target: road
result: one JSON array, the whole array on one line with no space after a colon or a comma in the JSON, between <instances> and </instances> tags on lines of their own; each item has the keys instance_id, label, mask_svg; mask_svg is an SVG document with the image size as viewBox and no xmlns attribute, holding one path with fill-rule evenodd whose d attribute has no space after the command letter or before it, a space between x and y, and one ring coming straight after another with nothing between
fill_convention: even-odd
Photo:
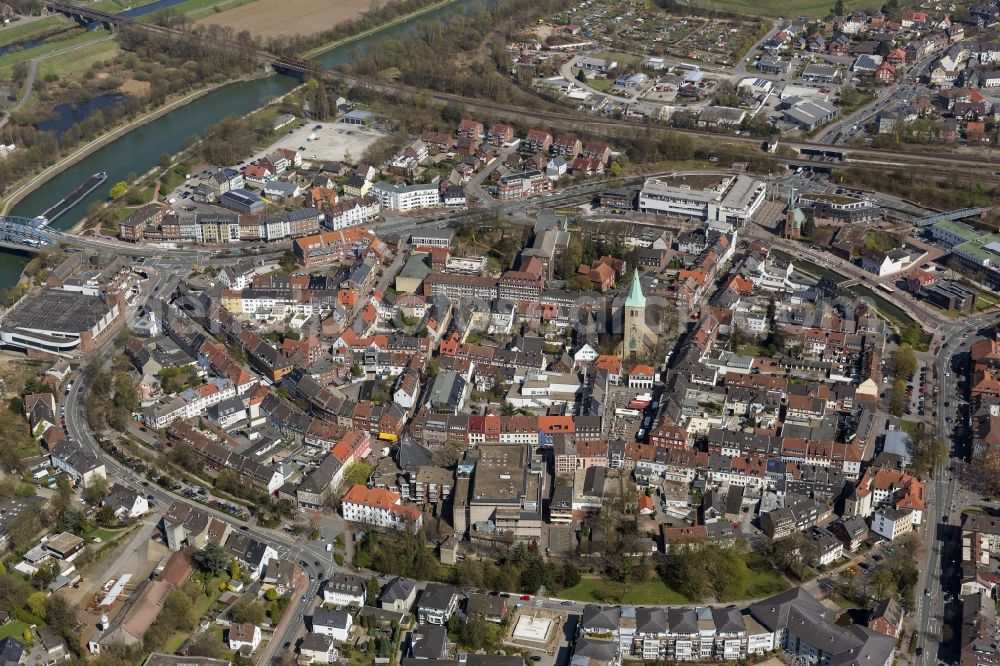
<instances>
[{"instance_id":1,"label":"road","mask_svg":"<svg viewBox=\"0 0 1000 666\"><path fill-rule=\"evenodd\" d=\"M883 111L902 107L908 104L917 94L921 88L911 82L924 75L930 66L941 54L936 53L919 61L906 70L902 80L889 86L877 89L876 99L833 124L817 137L820 142L836 145L846 145L852 140L864 134L863 127ZM857 130L853 129L857 125Z\"/></svg>"},{"instance_id":2,"label":"road","mask_svg":"<svg viewBox=\"0 0 1000 666\"><path fill-rule=\"evenodd\" d=\"M942 655L941 633L944 616L944 593L947 583L944 572L951 562L945 562L942 551L947 539L953 538L949 525L953 528L951 508L955 501L958 484L957 477L949 469L949 465L939 465L934 471L928 487L923 532L923 566L917 592L917 607L919 634L917 645L919 654L915 660L916 666L932 666L942 659L950 664L955 655ZM967 328L978 330L1000 324L1000 314L994 313L961 322L954 322L943 325L936 331L934 344L941 343L935 369L939 390L937 398L937 434L950 440L953 423L947 421L957 413L959 375L953 371L954 355L961 352ZM943 406L946 401L949 405L948 409Z\"/></svg>"},{"instance_id":3,"label":"road","mask_svg":"<svg viewBox=\"0 0 1000 666\"><path fill-rule=\"evenodd\" d=\"M109 480L130 487L143 494L151 495L155 504L164 508L174 502L189 504L229 524L233 530L240 530L273 547L282 559L290 559L304 565L306 577L311 577L302 596L294 598L287 612L291 618L273 641L276 646L293 640L303 629L304 616L317 597L321 583L320 574L334 570L331 554L326 552L324 544L317 542L300 542L279 531L252 526L212 507L191 501L171 491L140 479L132 471L102 449L87 425L84 398L88 390L88 378L82 374L72 385L69 393L65 398L67 435L104 462ZM146 294L171 292L181 278L190 271L190 263L186 269L175 263L160 267L153 279ZM117 349L112 338L95 351L92 360L103 366L110 361ZM135 321L135 311L130 309L126 316L129 324ZM265 650L264 654L270 655L274 650Z\"/></svg>"}]
</instances>

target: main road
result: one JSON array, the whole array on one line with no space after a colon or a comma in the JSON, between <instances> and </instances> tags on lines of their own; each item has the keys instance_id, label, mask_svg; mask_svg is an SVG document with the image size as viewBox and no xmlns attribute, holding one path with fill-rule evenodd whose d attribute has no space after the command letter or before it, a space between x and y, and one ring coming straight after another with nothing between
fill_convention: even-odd
<instances>
[{"instance_id":1,"label":"main road","mask_svg":"<svg viewBox=\"0 0 1000 666\"><path fill-rule=\"evenodd\" d=\"M951 523L952 507L955 501L958 479L948 464L942 463L933 470L927 492L923 534L923 564L920 583L916 592L919 633L917 644L918 654L915 659L916 666L932 666L942 659L950 664L957 655L941 655L942 644L942 631L944 623L944 593L946 585L945 572L954 569L943 553L946 540L952 539L957 525ZM938 395L936 401L936 436L952 444L951 428L954 424L949 417L958 414L958 374L953 369L954 357L963 348L969 327L976 331L1000 324L1000 313L991 314L942 325L937 330L932 345L941 344L935 368ZM961 457L963 450L956 446L954 450L956 457Z\"/></svg>"},{"instance_id":2,"label":"main road","mask_svg":"<svg viewBox=\"0 0 1000 666\"><path fill-rule=\"evenodd\" d=\"M312 542L300 542L279 531L252 526L212 507L195 502L155 484L142 481L129 469L102 448L88 426L84 398L88 391L90 382L86 372L81 372L64 399L66 426L69 438L77 442L105 464L109 481L127 486L144 495L151 495L154 501L163 507L175 502L190 505L230 525L234 531L241 531L274 548L281 558L304 563L304 569L309 581L301 597L293 599L286 612L292 619L279 626L280 633L274 636L257 662L265 665L278 647L293 641L303 630L304 618L316 601L321 583L319 574L331 572L335 567L323 544ZM154 276L149 293L167 294L173 291L181 277L189 272L190 264L184 269L176 264L164 266ZM90 360L102 367L108 364L117 350L114 338L110 338L98 349L94 351ZM135 312L130 309L126 314L128 323L134 323Z\"/></svg>"}]
</instances>

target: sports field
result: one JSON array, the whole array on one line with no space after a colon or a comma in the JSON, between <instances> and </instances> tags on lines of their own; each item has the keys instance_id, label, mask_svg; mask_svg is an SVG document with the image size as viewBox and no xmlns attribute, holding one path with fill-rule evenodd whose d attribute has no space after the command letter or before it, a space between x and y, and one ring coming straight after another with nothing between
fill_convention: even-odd
<instances>
[{"instance_id":1,"label":"sports field","mask_svg":"<svg viewBox=\"0 0 1000 666\"><path fill-rule=\"evenodd\" d=\"M778 17L792 19L804 16L811 18L820 18L829 14L835 3L829 0L786 0L782 2L776 2L772 0L706 0L699 3L700 7L751 15ZM846 0L845 4L848 9L876 10L882 6L884 0Z\"/></svg>"},{"instance_id":2,"label":"sports field","mask_svg":"<svg viewBox=\"0 0 1000 666\"><path fill-rule=\"evenodd\" d=\"M312 0L256 0L251 3L217 13L198 20L198 24L216 24L232 27L236 33L247 29L251 34L266 37L284 35L305 35L317 33L331 28L340 22L357 17L368 10L381 5L384 0Z\"/></svg>"}]
</instances>

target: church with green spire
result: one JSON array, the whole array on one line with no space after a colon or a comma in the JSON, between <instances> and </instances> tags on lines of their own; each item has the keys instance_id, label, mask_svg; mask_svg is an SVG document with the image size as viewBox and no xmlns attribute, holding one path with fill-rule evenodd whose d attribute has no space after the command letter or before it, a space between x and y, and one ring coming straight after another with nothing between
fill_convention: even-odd
<instances>
[{"instance_id":1,"label":"church with green spire","mask_svg":"<svg viewBox=\"0 0 1000 666\"><path fill-rule=\"evenodd\" d=\"M626 359L639 359L645 357L652 344L652 333L649 329L646 322L646 299L641 286L637 267L633 274L629 289L623 307L623 329L622 357Z\"/></svg>"}]
</instances>

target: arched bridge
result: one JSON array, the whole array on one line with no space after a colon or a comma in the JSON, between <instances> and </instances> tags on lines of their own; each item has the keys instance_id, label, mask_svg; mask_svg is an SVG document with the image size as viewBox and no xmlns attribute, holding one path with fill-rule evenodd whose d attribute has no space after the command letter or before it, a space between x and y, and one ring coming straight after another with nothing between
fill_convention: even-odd
<instances>
[{"instance_id":1,"label":"arched bridge","mask_svg":"<svg viewBox=\"0 0 1000 666\"><path fill-rule=\"evenodd\" d=\"M100 23L110 31L119 24L131 22L130 19L106 12L96 10L56 0L46 0L42 3L49 11L63 14L85 25L96 22Z\"/></svg>"},{"instance_id":2,"label":"arched bridge","mask_svg":"<svg viewBox=\"0 0 1000 666\"><path fill-rule=\"evenodd\" d=\"M59 231L43 228L39 228L37 223L34 219L15 216L1 216L0 221L0 246L21 251L39 251L53 245L57 236L62 235Z\"/></svg>"}]
</instances>

